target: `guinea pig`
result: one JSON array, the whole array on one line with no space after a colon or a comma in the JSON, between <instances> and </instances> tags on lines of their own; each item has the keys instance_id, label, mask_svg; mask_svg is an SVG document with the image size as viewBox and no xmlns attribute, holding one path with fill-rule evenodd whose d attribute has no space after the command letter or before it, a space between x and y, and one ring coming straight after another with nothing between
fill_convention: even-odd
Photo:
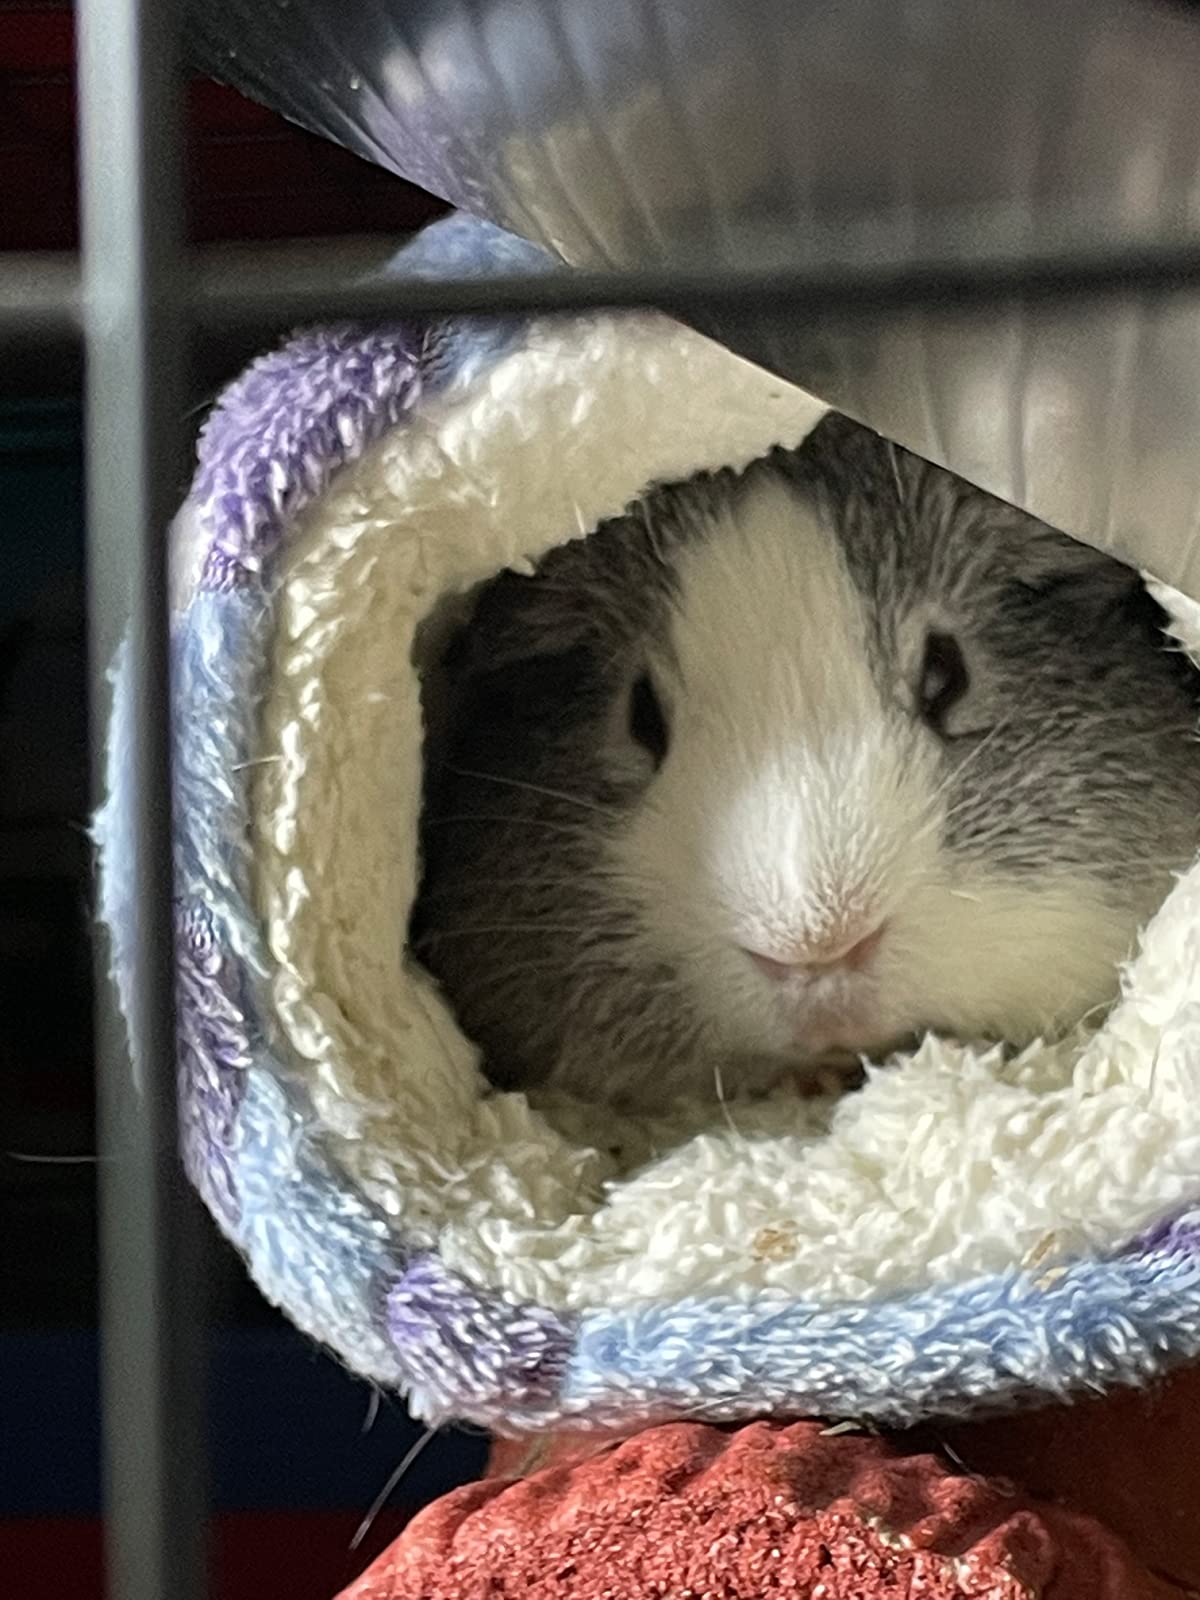
<instances>
[{"instance_id":1,"label":"guinea pig","mask_svg":"<svg viewBox=\"0 0 1200 1600\"><path fill-rule=\"evenodd\" d=\"M1015 1045L1056 1034L1107 1007L1138 934L1198 845L1197 675L1164 634L1164 615L1134 572L841 417L828 417L798 449L656 489L592 535L556 548L529 577L507 572L487 588L446 661L455 709L443 764L428 779L415 944L500 1087L542 1086L631 1105L764 1088L815 1063L877 1057L928 1032Z\"/></svg>"}]
</instances>

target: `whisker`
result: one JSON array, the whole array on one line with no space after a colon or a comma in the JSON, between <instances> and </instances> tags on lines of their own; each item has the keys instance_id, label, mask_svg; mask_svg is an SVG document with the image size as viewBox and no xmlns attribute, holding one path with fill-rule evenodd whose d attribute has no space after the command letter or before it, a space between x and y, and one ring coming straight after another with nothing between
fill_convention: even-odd
<instances>
[{"instance_id":1,"label":"whisker","mask_svg":"<svg viewBox=\"0 0 1200 1600\"><path fill-rule=\"evenodd\" d=\"M1173 867L1165 852L1157 854L1139 857L1127 856L1122 855L1113 859L1113 867L1126 868L1134 867L1138 868L1157 867L1165 873L1175 871L1180 869ZM1189 857L1189 866L1193 857Z\"/></svg>"},{"instance_id":2,"label":"whisker","mask_svg":"<svg viewBox=\"0 0 1200 1600\"><path fill-rule=\"evenodd\" d=\"M723 1073L719 1062L714 1062L713 1069L713 1076L716 1098L719 1104L722 1116L732 1134L744 1143L744 1137L734 1119L726 1098Z\"/></svg>"},{"instance_id":3,"label":"whisker","mask_svg":"<svg viewBox=\"0 0 1200 1600\"><path fill-rule=\"evenodd\" d=\"M927 810L931 813L928 820L913 836L918 840L927 837L929 833L946 824L963 811L979 805L980 798L971 794L944 812L935 811L938 802L948 789L958 782L974 761L978 760L995 737L1010 726L1016 715L1024 713L1019 706L992 727L977 746L959 762L933 792L926 803ZM1121 748L1161 737L1163 730L1156 728L1126 730ZM1113 724L1124 724L1121 716L1114 713L1110 719ZM1182 733L1190 730L1190 725L1180 724L1174 731ZM1048 716L1040 721L1046 723L1053 721L1053 716Z\"/></svg>"},{"instance_id":4,"label":"whisker","mask_svg":"<svg viewBox=\"0 0 1200 1600\"><path fill-rule=\"evenodd\" d=\"M378 1416L381 1403L381 1390L372 1384L370 1392L367 1410L361 1430L364 1435L371 1431Z\"/></svg>"},{"instance_id":5,"label":"whisker","mask_svg":"<svg viewBox=\"0 0 1200 1600\"><path fill-rule=\"evenodd\" d=\"M579 926L564 926L533 921L498 923L431 931L422 942L428 945L439 943L449 939L503 933L539 933L575 937L583 931Z\"/></svg>"},{"instance_id":6,"label":"whisker","mask_svg":"<svg viewBox=\"0 0 1200 1600\"><path fill-rule=\"evenodd\" d=\"M561 952L540 957L527 955L523 952L519 960L479 975L473 992L480 993L506 989L514 977L518 978L531 972L546 971L562 977L564 973L564 962ZM596 965L594 954L591 962L574 958L565 968L571 977L584 976ZM413 952L420 962L434 952L429 948L435 941L429 937ZM608 961L604 970L611 970L615 963Z\"/></svg>"},{"instance_id":7,"label":"whisker","mask_svg":"<svg viewBox=\"0 0 1200 1600\"><path fill-rule=\"evenodd\" d=\"M898 497L902 507L905 500L905 492L896 449L894 442L888 440L888 453L890 466Z\"/></svg>"},{"instance_id":8,"label":"whisker","mask_svg":"<svg viewBox=\"0 0 1200 1600\"><path fill-rule=\"evenodd\" d=\"M643 499L640 504L640 510L648 547L658 564L666 567L670 565L665 554L661 528L652 518L652 509L648 499Z\"/></svg>"},{"instance_id":9,"label":"whisker","mask_svg":"<svg viewBox=\"0 0 1200 1600\"><path fill-rule=\"evenodd\" d=\"M269 754L235 763L231 767L231 771L238 773L258 768L282 763L285 758L282 754Z\"/></svg>"},{"instance_id":10,"label":"whisker","mask_svg":"<svg viewBox=\"0 0 1200 1600\"><path fill-rule=\"evenodd\" d=\"M1098 1003L1087 1010L1076 1019L1076 1026L1086 1027L1093 1017L1099 1016L1111 1011L1117 1002L1118 997L1114 995Z\"/></svg>"},{"instance_id":11,"label":"whisker","mask_svg":"<svg viewBox=\"0 0 1200 1600\"><path fill-rule=\"evenodd\" d=\"M471 889L484 888L514 890L531 888L549 891L568 889L577 892L586 891L590 903L595 897L593 892L597 886L612 889L640 886L653 891L656 895L661 893L661 881L654 879L650 873L623 866L591 863L585 880L578 874L515 874L471 875ZM459 884L438 885L435 881L419 895L422 900L461 897L463 890Z\"/></svg>"},{"instance_id":12,"label":"whisker","mask_svg":"<svg viewBox=\"0 0 1200 1600\"><path fill-rule=\"evenodd\" d=\"M938 803L946 793L984 752L989 745L1013 720L1019 708L1015 709L994 725L984 736L979 744L955 765L929 796L925 807L929 818L913 837L918 841L924 839L931 832L943 826L953 813L953 808L947 814L937 810Z\"/></svg>"},{"instance_id":13,"label":"whisker","mask_svg":"<svg viewBox=\"0 0 1200 1600\"><path fill-rule=\"evenodd\" d=\"M497 774L454 766L446 763L444 770L469 779L493 783L497 785L561 801L604 816L612 816L612 808L608 808L573 795L568 792Z\"/></svg>"},{"instance_id":14,"label":"whisker","mask_svg":"<svg viewBox=\"0 0 1200 1600\"><path fill-rule=\"evenodd\" d=\"M978 744L954 766L944 782L935 793L934 798L938 798L945 789L956 782L985 751L995 739L1011 725L1019 713L1024 713L1025 707L1019 704L1005 716L1000 718L985 734Z\"/></svg>"},{"instance_id":15,"label":"whisker","mask_svg":"<svg viewBox=\"0 0 1200 1600\"><path fill-rule=\"evenodd\" d=\"M378 1515L403 1478L438 1432L430 1427L411 1447L394 1470L373 1502L352 1538L349 1547L351 1551L357 1550L370 1531Z\"/></svg>"},{"instance_id":16,"label":"whisker","mask_svg":"<svg viewBox=\"0 0 1200 1600\"><path fill-rule=\"evenodd\" d=\"M7 1150L2 1152L5 1158L18 1163L30 1165L59 1166L78 1166L99 1164L104 1158L95 1153L59 1154Z\"/></svg>"},{"instance_id":17,"label":"whisker","mask_svg":"<svg viewBox=\"0 0 1200 1600\"><path fill-rule=\"evenodd\" d=\"M581 827L549 822L539 817L507 814L460 813L429 818L422 824L427 828L482 823L504 826L516 824L536 827L547 833L556 833L575 840L584 839L586 835Z\"/></svg>"}]
</instances>

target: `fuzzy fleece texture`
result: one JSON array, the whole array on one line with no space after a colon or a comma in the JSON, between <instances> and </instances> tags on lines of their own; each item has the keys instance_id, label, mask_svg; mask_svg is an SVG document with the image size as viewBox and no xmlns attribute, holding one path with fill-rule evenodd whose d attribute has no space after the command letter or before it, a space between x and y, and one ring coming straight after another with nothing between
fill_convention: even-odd
<instances>
[{"instance_id":1,"label":"fuzzy fleece texture","mask_svg":"<svg viewBox=\"0 0 1200 1600\"><path fill-rule=\"evenodd\" d=\"M404 1390L425 1419L467 1418L507 1432L571 1422L617 1428L660 1417L814 1413L895 1422L1142 1380L1200 1350L1200 869L1185 875L1147 931L1116 1008L1097 1035L1028 1049L1016 1062L937 1040L871 1074L862 1091L828 1103L780 1095L735 1117L697 1106L637 1127L581 1106L492 1093L433 984L405 953L403 932L415 892L422 742L418 628L438 604L595 526L652 484L798 443L824 410L814 399L663 317L637 315L308 331L253 365L218 403L202 435L196 480L173 532L180 1081L187 1169L266 1294L357 1371ZM110 799L98 821L103 901L121 993L135 980L136 908L129 897L130 817L122 757L129 711L119 669L110 745ZM546 268L538 252L484 224L458 216L434 225L397 261L397 274ZM1166 594L1184 642L1200 644L1197 608Z\"/></svg>"}]
</instances>

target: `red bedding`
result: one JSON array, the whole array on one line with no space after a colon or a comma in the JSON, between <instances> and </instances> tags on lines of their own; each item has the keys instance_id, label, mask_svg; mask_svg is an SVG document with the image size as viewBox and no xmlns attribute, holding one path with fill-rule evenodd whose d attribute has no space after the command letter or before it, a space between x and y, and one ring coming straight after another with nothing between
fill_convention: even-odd
<instances>
[{"instance_id":1,"label":"red bedding","mask_svg":"<svg viewBox=\"0 0 1200 1600\"><path fill-rule=\"evenodd\" d=\"M818 1423L778 1425L763 1422L729 1432L697 1424L666 1424L585 1459L548 1466L519 1481L494 1478L453 1492L419 1514L392 1547L343 1595L342 1600L534 1600L652 1600L762 1600L770 1594L828 1600L1164 1600L1183 1592L1151 1575L1116 1537L1086 1515L1030 1499L1006 1483L959 1471L934 1454L906 1454L877 1437L824 1431Z\"/></svg>"}]
</instances>

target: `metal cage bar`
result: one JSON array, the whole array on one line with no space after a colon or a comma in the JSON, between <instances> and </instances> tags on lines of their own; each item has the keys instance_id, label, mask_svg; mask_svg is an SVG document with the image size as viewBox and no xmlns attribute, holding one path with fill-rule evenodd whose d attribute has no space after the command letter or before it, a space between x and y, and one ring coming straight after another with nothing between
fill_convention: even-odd
<instances>
[{"instance_id":1,"label":"metal cage bar","mask_svg":"<svg viewBox=\"0 0 1200 1600\"><path fill-rule=\"evenodd\" d=\"M186 1188L177 1155L175 1040L166 528L183 478L185 336L182 322L179 8L168 0L80 0L79 31L90 645L93 665L93 746L98 749L105 680L117 632L129 618L131 737L120 758L132 769L137 798L135 874L139 954L130 1025L147 1070L137 1090L120 1030L103 1014L97 1027L100 1146L101 1315L106 1531L110 1600L199 1600L207 1593L203 1247L197 1203Z\"/></svg>"},{"instance_id":2,"label":"metal cage bar","mask_svg":"<svg viewBox=\"0 0 1200 1600\"><path fill-rule=\"evenodd\" d=\"M1041 240L1036 250L1004 251L947 232L943 249L900 260L869 246L837 253L807 252L805 262L766 268L687 268L683 266L398 282L379 272L380 251L328 242L328 272L296 271L284 250L268 249L253 255L253 270L228 271L211 249L180 258L192 268L192 289L174 299L179 328L192 327L200 336L241 335L261 340L299 322L330 314L364 319L569 312L591 309L657 308L685 318L703 312L783 311L810 317L840 317L933 308L987 309L1016 297L1035 305L1107 297L1169 295L1200 288L1200 245L1194 237L1131 244L1088 230L1071 229ZM0 261L0 332L31 342L76 339L86 312L86 297L69 257L17 255Z\"/></svg>"}]
</instances>

